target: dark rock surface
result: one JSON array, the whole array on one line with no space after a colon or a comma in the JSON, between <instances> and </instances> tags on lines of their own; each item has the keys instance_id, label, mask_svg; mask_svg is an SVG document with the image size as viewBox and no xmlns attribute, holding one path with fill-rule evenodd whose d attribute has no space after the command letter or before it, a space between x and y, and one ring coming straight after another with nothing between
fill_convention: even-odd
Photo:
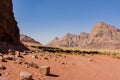
<instances>
[{"instance_id":1,"label":"dark rock surface","mask_svg":"<svg viewBox=\"0 0 120 80\"><path fill-rule=\"evenodd\" d=\"M14 17L13 8L12 0L1 0L0 5L0 52L5 52L10 48L12 48L16 50L24 50L28 48L24 47L24 45L20 43L20 38L19 29L17 25L17 23Z\"/></svg>"}]
</instances>

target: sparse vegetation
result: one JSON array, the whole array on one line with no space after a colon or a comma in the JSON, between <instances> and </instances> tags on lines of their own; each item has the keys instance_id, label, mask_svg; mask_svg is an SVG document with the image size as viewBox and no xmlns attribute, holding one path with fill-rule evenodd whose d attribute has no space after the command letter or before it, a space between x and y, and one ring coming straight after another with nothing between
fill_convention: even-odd
<instances>
[{"instance_id":1,"label":"sparse vegetation","mask_svg":"<svg viewBox=\"0 0 120 80\"><path fill-rule=\"evenodd\" d=\"M86 51L76 50L66 49L66 50L59 48L53 47L39 46L31 46L35 48L42 49L44 51L46 51L54 53L58 53L71 54L77 54L75 55L80 54L85 56L85 54L99 54L99 52L97 51Z\"/></svg>"},{"instance_id":2,"label":"sparse vegetation","mask_svg":"<svg viewBox=\"0 0 120 80\"><path fill-rule=\"evenodd\" d=\"M62 54L67 54L76 55L80 55L85 56L86 54L90 54L92 56L95 54L105 55L110 56L113 58L120 59L120 54L118 52L108 51L104 51L100 50L102 51L92 50L76 50L68 49L64 49L56 47L52 47L40 46L30 46L35 48L42 49L44 51L55 53Z\"/></svg>"}]
</instances>

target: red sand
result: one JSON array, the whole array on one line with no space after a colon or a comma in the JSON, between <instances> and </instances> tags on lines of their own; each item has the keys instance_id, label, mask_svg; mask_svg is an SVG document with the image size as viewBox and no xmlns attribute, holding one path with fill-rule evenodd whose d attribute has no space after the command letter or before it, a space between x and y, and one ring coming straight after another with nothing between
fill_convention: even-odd
<instances>
[{"instance_id":1,"label":"red sand","mask_svg":"<svg viewBox=\"0 0 120 80\"><path fill-rule=\"evenodd\" d=\"M50 66L51 68L51 76L42 76L39 71L39 69L33 68L31 67L27 68L26 69L25 64L16 64L11 61L4 62L0 62L0 64L2 64L6 66L6 70L0 70L0 72L2 75L3 76L10 79L11 80L20 80L20 79L19 75L21 71L25 71L29 72L33 74L33 79L36 80L69 80L120 80L120 75L119 77L120 71L120 60L118 59L114 59L110 57L102 55L96 55L92 56L88 55L87 56L75 55L66 55L66 58L60 57L55 58L55 56L54 54L51 58L47 59L49 60L41 59L40 60L41 56L38 56L38 59L35 59L30 56L34 55L35 54L24 55L24 60L27 62L33 62L40 66ZM89 59L94 59L94 61L89 61ZM60 63L62 62L66 63L64 64ZM57 61L54 60L56 59Z\"/></svg>"}]
</instances>

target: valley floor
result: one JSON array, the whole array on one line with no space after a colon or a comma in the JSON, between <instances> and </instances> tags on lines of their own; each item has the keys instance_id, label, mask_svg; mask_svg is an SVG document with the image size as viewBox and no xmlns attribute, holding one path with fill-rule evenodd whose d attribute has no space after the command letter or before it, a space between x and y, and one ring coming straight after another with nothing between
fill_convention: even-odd
<instances>
[{"instance_id":1,"label":"valley floor","mask_svg":"<svg viewBox=\"0 0 120 80\"><path fill-rule=\"evenodd\" d=\"M13 61L7 60L7 62L0 62L0 64L4 65L6 68L6 70L0 70L0 72L2 75L3 76L10 79L11 80L20 80L20 75L19 77L20 72L25 71L29 72L33 74L33 79L36 80L120 80L120 75L119 77L120 71L120 61L119 59L115 59L108 56L102 55L86 55L84 56L80 55L76 55L54 54L46 52L41 52L39 53L30 53L26 55L24 55L24 58L22 58L23 63L21 64L16 63ZM24 62L33 62L39 66L50 66L51 69L50 74L49 76L44 76L40 74L39 68L30 67L26 67L26 63L25 65ZM37 58L33 58L34 55L37 55Z\"/></svg>"}]
</instances>

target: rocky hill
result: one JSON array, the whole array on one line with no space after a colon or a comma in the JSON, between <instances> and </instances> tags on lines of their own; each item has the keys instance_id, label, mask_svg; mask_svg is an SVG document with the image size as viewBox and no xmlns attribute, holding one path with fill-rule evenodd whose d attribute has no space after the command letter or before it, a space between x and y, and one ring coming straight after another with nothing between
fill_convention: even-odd
<instances>
[{"instance_id":1,"label":"rocky hill","mask_svg":"<svg viewBox=\"0 0 120 80\"><path fill-rule=\"evenodd\" d=\"M41 45L41 43L40 43L34 39L26 35L22 34L20 36L20 40L23 44L32 45Z\"/></svg>"},{"instance_id":2,"label":"rocky hill","mask_svg":"<svg viewBox=\"0 0 120 80\"><path fill-rule=\"evenodd\" d=\"M53 41L47 44L49 46L56 46L60 47L58 46L71 47L78 46L77 41L79 40L79 36L78 36L74 34L68 33L60 39L58 38L53 39L55 40L51 40Z\"/></svg>"},{"instance_id":3,"label":"rocky hill","mask_svg":"<svg viewBox=\"0 0 120 80\"><path fill-rule=\"evenodd\" d=\"M27 48L23 47L25 46L21 44L20 39L19 29L17 25L17 23L14 17L13 8L12 0L1 0L0 5L0 52L3 52L8 50L6 49L13 48L17 50L23 50Z\"/></svg>"},{"instance_id":4,"label":"rocky hill","mask_svg":"<svg viewBox=\"0 0 120 80\"><path fill-rule=\"evenodd\" d=\"M86 42L88 46L92 47L101 48L120 48L120 41L119 43L120 39L119 37L120 35L120 30L114 26L107 24L103 22L98 22L93 28Z\"/></svg>"},{"instance_id":5,"label":"rocky hill","mask_svg":"<svg viewBox=\"0 0 120 80\"><path fill-rule=\"evenodd\" d=\"M56 46L71 47L76 47L78 46L84 48L104 48L109 49L107 48L112 49L116 49L120 48L120 41L119 43L120 39L119 37L120 35L120 30L114 26L107 24L103 22L98 22L93 28L89 34L84 32L81 32L80 35L71 34L69 33L67 34L63 37L56 41L57 40L51 40L53 41L49 43L48 46Z\"/></svg>"}]
</instances>

